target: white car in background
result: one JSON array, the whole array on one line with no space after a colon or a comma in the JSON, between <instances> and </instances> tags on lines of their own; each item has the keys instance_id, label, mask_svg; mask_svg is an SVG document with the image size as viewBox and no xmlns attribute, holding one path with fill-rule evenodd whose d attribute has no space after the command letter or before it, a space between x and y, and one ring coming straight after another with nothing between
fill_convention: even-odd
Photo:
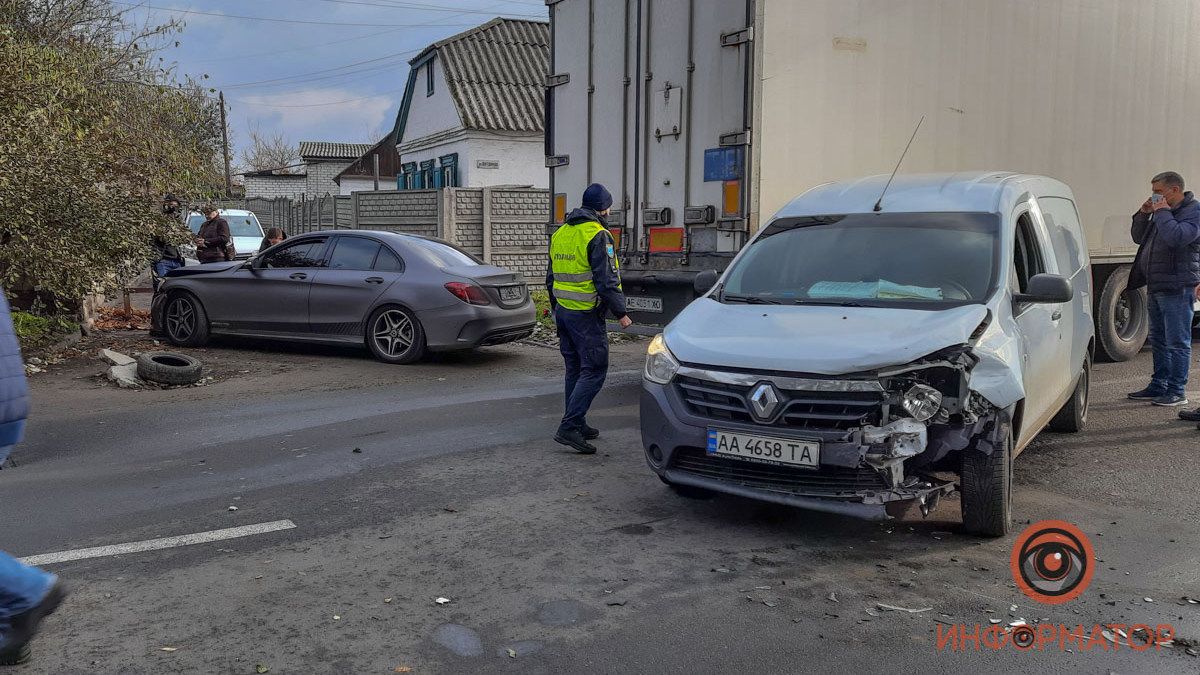
<instances>
[{"instance_id":1,"label":"white car in background","mask_svg":"<svg viewBox=\"0 0 1200 675\"><path fill-rule=\"evenodd\" d=\"M254 256L258 252L265 234L263 229L255 214L249 210L231 209L220 209L218 214L228 222L234 242L236 260L244 260ZM201 226L206 220L205 216L197 212L190 212L186 224L193 233L198 233ZM188 246L183 252L186 258L195 259L196 255L194 246Z\"/></svg>"}]
</instances>

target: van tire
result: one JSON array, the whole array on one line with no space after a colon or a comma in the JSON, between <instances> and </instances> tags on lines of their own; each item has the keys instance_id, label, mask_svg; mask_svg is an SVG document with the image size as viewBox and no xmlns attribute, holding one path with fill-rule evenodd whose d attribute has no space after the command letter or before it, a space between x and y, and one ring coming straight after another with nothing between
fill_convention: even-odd
<instances>
[{"instance_id":1,"label":"van tire","mask_svg":"<svg viewBox=\"0 0 1200 675\"><path fill-rule=\"evenodd\" d=\"M1011 527L1013 437L1011 427L1002 445L996 448L988 455L970 447L963 452L960 477L961 485L961 506L963 529L970 534L991 537L1005 536Z\"/></svg>"},{"instance_id":2,"label":"van tire","mask_svg":"<svg viewBox=\"0 0 1200 675\"><path fill-rule=\"evenodd\" d=\"M1147 293L1145 288L1127 292L1131 268L1128 264L1116 268L1106 277L1097 301L1096 315L1097 354L1108 360L1116 362L1129 360L1139 352L1147 339L1149 323L1147 311L1148 305Z\"/></svg>"},{"instance_id":3,"label":"van tire","mask_svg":"<svg viewBox=\"0 0 1200 675\"><path fill-rule=\"evenodd\" d=\"M1081 431L1086 424L1089 404L1090 368L1090 357L1085 356L1084 363L1078 375L1072 395L1050 422L1049 427L1052 431L1072 433Z\"/></svg>"}]
</instances>

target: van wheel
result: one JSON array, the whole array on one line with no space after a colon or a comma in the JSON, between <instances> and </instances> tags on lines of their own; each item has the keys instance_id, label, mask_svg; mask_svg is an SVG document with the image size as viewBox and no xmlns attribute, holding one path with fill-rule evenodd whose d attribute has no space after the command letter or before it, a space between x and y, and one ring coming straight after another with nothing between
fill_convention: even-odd
<instances>
[{"instance_id":1,"label":"van wheel","mask_svg":"<svg viewBox=\"0 0 1200 675\"><path fill-rule=\"evenodd\" d=\"M426 353L426 338L422 325L413 313L401 307L388 306L377 309L370 317L367 323L366 343L377 360L393 364L409 364L419 361Z\"/></svg>"},{"instance_id":2,"label":"van wheel","mask_svg":"<svg viewBox=\"0 0 1200 675\"><path fill-rule=\"evenodd\" d=\"M963 527L966 532L987 537L1000 537L1008 533L1011 527L1012 471L1013 437L1010 429L1001 447L996 447L990 455L974 449L966 449L962 455L961 474L961 506Z\"/></svg>"},{"instance_id":3,"label":"van wheel","mask_svg":"<svg viewBox=\"0 0 1200 675\"><path fill-rule=\"evenodd\" d=\"M1054 431L1071 433L1081 431L1086 423L1089 403L1090 357L1086 356L1073 392L1070 398L1049 423L1049 428Z\"/></svg>"},{"instance_id":4,"label":"van wheel","mask_svg":"<svg viewBox=\"0 0 1200 675\"><path fill-rule=\"evenodd\" d=\"M1106 279L1099 297L1096 310L1096 324L1098 354L1110 361L1127 361L1139 352L1147 338L1149 325L1147 310L1148 306L1146 289L1128 290L1128 285L1131 269L1128 265L1116 268Z\"/></svg>"}]
</instances>

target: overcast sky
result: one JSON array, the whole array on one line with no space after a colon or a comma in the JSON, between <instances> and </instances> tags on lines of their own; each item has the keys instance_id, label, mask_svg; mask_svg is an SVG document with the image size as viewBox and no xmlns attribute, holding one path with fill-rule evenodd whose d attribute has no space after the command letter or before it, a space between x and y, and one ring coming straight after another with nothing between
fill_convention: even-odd
<instances>
[{"instance_id":1,"label":"overcast sky","mask_svg":"<svg viewBox=\"0 0 1200 675\"><path fill-rule=\"evenodd\" d=\"M191 0L129 0L113 3L120 8L131 8L130 19L163 21L172 16L187 22L177 47L170 47L160 54L186 74L209 75L208 83L225 93L236 150L246 140L247 130L256 126L263 132L281 131L290 141L312 140L374 142L392 128L408 73L408 61L426 45L499 16L544 18L548 15L543 0Z\"/></svg>"}]
</instances>

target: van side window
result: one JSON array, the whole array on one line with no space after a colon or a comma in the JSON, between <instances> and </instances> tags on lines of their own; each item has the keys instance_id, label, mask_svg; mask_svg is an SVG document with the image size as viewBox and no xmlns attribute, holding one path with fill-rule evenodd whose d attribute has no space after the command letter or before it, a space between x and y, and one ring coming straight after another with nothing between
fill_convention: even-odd
<instances>
[{"instance_id":1,"label":"van side window","mask_svg":"<svg viewBox=\"0 0 1200 675\"><path fill-rule=\"evenodd\" d=\"M1024 213L1018 219L1016 231L1016 238L1014 250L1014 260L1016 271L1016 279L1019 292L1023 293L1027 291L1029 279L1045 270L1042 253L1038 244L1033 224L1028 213Z\"/></svg>"},{"instance_id":2,"label":"van side window","mask_svg":"<svg viewBox=\"0 0 1200 675\"><path fill-rule=\"evenodd\" d=\"M1084 246L1081 233L1081 228L1076 206L1071 200L1057 197L1042 197L1037 200L1042 211L1054 250L1054 254L1060 271L1064 276L1071 277L1084 267Z\"/></svg>"}]
</instances>

